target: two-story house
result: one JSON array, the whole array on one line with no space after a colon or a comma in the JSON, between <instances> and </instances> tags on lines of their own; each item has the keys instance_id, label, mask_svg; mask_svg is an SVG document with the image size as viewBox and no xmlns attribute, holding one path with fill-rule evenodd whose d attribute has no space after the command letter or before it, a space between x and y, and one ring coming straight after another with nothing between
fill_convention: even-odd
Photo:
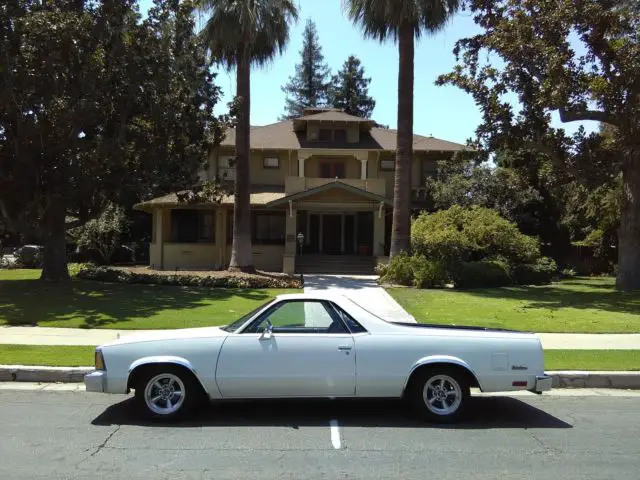
<instances>
[{"instance_id":1,"label":"two-story house","mask_svg":"<svg viewBox=\"0 0 640 480\"><path fill-rule=\"evenodd\" d=\"M335 269L371 272L377 258L386 256L390 236L396 142L396 131L377 127L373 121L352 116L334 109L307 109L303 117L251 129L251 192L253 257L256 268L269 271L299 272L324 270L326 274ZM180 203L176 195L172 194L139 204L136 208L153 214L153 230L149 261L155 269L224 269L230 261L233 217L233 196L224 197L221 203L195 206ZM434 138L415 135L413 144L412 187L414 200L419 201L424 194L424 178L435 172L437 161L447 159L466 146ZM207 171L202 174L202 178L234 181L234 131L230 129L221 145L211 155Z\"/></svg>"}]
</instances>

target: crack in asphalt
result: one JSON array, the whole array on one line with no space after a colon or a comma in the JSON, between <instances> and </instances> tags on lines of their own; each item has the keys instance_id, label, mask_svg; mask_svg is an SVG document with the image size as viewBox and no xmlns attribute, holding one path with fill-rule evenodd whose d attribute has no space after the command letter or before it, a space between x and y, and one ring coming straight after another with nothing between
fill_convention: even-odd
<instances>
[{"instance_id":1,"label":"crack in asphalt","mask_svg":"<svg viewBox=\"0 0 640 480\"><path fill-rule=\"evenodd\" d=\"M541 446L545 449L545 453L562 453L562 450L559 449L555 447L547 445L544 441L537 437L530 429L526 429L526 430L533 439Z\"/></svg>"},{"instance_id":2,"label":"crack in asphalt","mask_svg":"<svg viewBox=\"0 0 640 480\"><path fill-rule=\"evenodd\" d=\"M94 457L96 455L102 450L107 447L106 446L107 444L114 435L120 430L121 426L122 425L117 425L115 429L107 435L106 439L99 445L96 448L94 452L90 454L88 458Z\"/></svg>"}]
</instances>

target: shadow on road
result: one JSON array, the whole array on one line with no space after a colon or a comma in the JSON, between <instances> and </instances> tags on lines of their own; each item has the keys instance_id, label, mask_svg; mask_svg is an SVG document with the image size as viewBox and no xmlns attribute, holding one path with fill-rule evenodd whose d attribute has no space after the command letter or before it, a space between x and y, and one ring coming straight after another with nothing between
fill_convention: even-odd
<instances>
[{"instance_id":1,"label":"shadow on road","mask_svg":"<svg viewBox=\"0 0 640 480\"><path fill-rule=\"evenodd\" d=\"M425 423L413 417L407 405L401 401L381 400L297 400L228 401L212 403L183 421L169 423L165 422L154 422L143 419L136 409L132 398L111 406L92 421L93 425L105 426L116 425L192 427L223 426L229 427L242 426L277 427L326 426L331 419L337 419L341 426L399 428L491 429L498 428L573 428L569 424L527 403L512 397L472 397L468 417L456 425L445 425Z\"/></svg>"}]
</instances>

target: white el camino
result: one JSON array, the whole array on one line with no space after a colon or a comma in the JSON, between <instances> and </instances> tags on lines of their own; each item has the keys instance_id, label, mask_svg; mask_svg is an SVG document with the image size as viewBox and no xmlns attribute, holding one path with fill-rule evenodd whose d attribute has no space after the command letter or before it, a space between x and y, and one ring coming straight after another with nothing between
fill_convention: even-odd
<instances>
[{"instance_id":1,"label":"white el camino","mask_svg":"<svg viewBox=\"0 0 640 480\"><path fill-rule=\"evenodd\" d=\"M156 418L177 418L191 411L204 400L278 398L382 398L403 397L412 403L419 415L433 421L452 422L459 418L467 405L471 386L486 392L527 390L539 393L551 389L551 377L544 374L542 345L535 334L480 328L386 322L346 297L326 294L292 294L280 296L226 326L173 330L128 337L97 347L95 357L96 371L85 376L87 391L124 394L134 388L136 402L144 413Z\"/></svg>"}]
</instances>

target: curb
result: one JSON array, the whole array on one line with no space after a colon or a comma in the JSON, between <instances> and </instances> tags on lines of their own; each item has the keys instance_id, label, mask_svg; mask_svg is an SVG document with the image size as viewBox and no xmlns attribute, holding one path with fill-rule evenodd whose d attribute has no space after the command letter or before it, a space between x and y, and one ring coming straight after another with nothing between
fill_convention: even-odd
<instances>
[{"instance_id":1,"label":"curb","mask_svg":"<svg viewBox=\"0 0 640 480\"><path fill-rule=\"evenodd\" d=\"M556 371L547 373L553 377L552 388L601 388L624 389L640 389L640 372L636 371Z\"/></svg>"},{"instance_id":2,"label":"curb","mask_svg":"<svg viewBox=\"0 0 640 480\"><path fill-rule=\"evenodd\" d=\"M553 378L553 388L561 389L566 388L598 388L621 389L640 389L640 371L552 371L546 373ZM94 367L47 367L12 365L0 365L0 382L31 382L54 383L76 383L83 382L85 374L94 371Z\"/></svg>"},{"instance_id":3,"label":"curb","mask_svg":"<svg viewBox=\"0 0 640 480\"><path fill-rule=\"evenodd\" d=\"M74 383L83 382L85 374L94 371L94 367L54 367L34 366L12 365L0 365L0 381L5 382L20 382L67 383Z\"/></svg>"}]
</instances>

